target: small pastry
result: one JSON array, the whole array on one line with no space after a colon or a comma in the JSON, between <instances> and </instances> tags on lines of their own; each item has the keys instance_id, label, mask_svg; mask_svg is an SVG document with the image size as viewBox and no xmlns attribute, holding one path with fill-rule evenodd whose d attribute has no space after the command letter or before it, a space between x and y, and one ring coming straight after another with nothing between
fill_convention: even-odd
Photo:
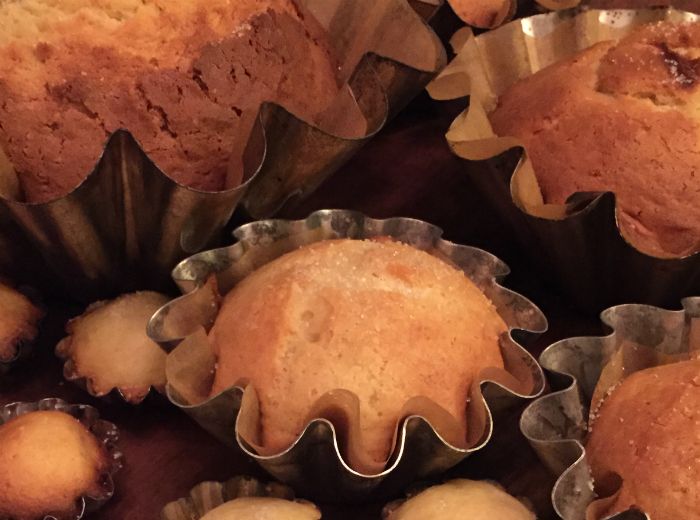
<instances>
[{"instance_id":1,"label":"small pastry","mask_svg":"<svg viewBox=\"0 0 700 520\"><path fill-rule=\"evenodd\" d=\"M38 308L25 296L6 285L0 283L0 363L10 361L17 355L20 344L34 340L38 333L38 323L43 315L42 311Z\"/></svg>"},{"instance_id":2,"label":"small pastry","mask_svg":"<svg viewBox=\"0 0 700 520\"><path fill-rule=\"evenodd\" d=\"M429 488L404 502L398 507L389 511L385 516L385 520L454 520L458 519L481 520L535 520L535 515L521 502L504 491L501 487L488 482L459 479Z\"/></svg>"},{"instance_id":3,"label":"small pastry","mask_svg":"<svg viewBox=\"0 0 700 520\"><path fill-rule=\"evenodd\" d=\"M636 506L654 520L700 519L700 494L697 489L700 478L700 359L654 367L636 372L625 379L604 398L600 406L592 406L590 425L590 436L586 445L586 452L597 491L607 497L620 489L613 502L605 512L604 517Z\"/></svg>"},{"instance_id":4,"label":"small pastry","mask_svg":"<svg viewBox=\"0 0 700 520\"><path fill-rule=\"evenodd\" d=\"M147 395L151 387L162 389L165 384L165 352L147 336L146 329L150 317L169 300L166 296L153 292L138 292L120 296L116 300L99 302L89 306L85 313L69 322L65 330L69 335L60 342L56 349L57 354L66 361L64 372L69 380L85 380L89 392L96 396L102 396L117 388L128 402L138 403Z\"/></svg>"},{"instance_id":5,"label":"small pastry","mask_svg":"<svg viewBox=\"0 0 700 520\"><path fill-rule=\"evenodd\" d=\"M453 442L466 442L466 410L472 386L484 369L504 367L499 340L509 330L491 302L463 272L435 256L408 245L388 240L325 240L298 249L273 260L246 277L226 295L208 338L218 359L211 395L243 383L251 384L259 398L261 421L261 444L266 453L278 453L291 445L314 415L312 408L322 396L334 395L336 390L353 393L359 400L358 465L375 469L385 463L391 450L398 423L406 412L407 403L435 410L458 431Z\"/></svg>"},{"instance_id":6,"label":"small pastry","mask_svg":"<svg viewBox=\"0 0 700 520\"><path fill-rule=\"evenodd\" d=\"M59 411L36 411L15 417L0 426L0 518L10 518L14 520L40 520L50 514L60 519L74 517L79 499L85 496L99 496L103 492L102 477L109 464L107 451L95 436L79 421L69 414Z\"/></svg>"},{"instance_id":7,"label":"small pastry","mask_svg":"<svg viewBox=\"0 0 700 520\"><path fill-rule=\"evenodd\" d=\"M243 497L227 502L204 515L200 520L317 520L321 519L321 513L313 504L306 502L292 501L279 498L261 497Z\"/></svg>"},{"instance_id":8,"label":"small pastry","mask_svg":"<svg viewBox=\"0 0 700 520\"><path fill-rule=\"evenodd\" d=\"M515 4L517 0L448 0L451 7L455 13L466 23L481 28L491 28L499 26L508 19L515 9Z\"/></svg>"}]
</instances>

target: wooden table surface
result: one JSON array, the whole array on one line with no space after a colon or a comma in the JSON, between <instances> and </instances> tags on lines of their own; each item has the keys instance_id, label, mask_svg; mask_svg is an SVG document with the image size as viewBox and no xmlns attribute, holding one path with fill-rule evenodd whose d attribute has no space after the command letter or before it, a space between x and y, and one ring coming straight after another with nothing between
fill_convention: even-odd
<instances>
[{"instance_id":1,"label":"wooden table surface","mask_svg":"<svg viewBox=\"0 0 700 520\"><path fill-rule=\"evenodd\" d=\"M303 217L311 211L322 208L347 208L360 210L374 217L407 216L425 219L443 227L448 238L489 249L506 260L513 270L505 284L527 295L544 310L550 321L550 329L530 347L536 355L552 341L567 336L600 332L597 317L577 313L519 256L505 230L500 229L494 216L462 180L460 162L451 155L443 139L443 134L459 108L459 103L438 104L422 96L413 103L346 166L309 199L283 214L289 217ZM50 310L37 345L35 356L0 382L0 405L19 400L32 401L47 397L60 397L70 402L92 404L99 408L104 418L117 424L121 430L120 447L126 458L125 468L116 476L115 498L92 517L107 520L155 520L164 504L187 494L191 487L203 480L223 480L238 474L265 475L238 451L226 449L160 396L151 397L141 406L131 407L114 399L110 402L98 401L62 379L61 364L53 354L53 347L62 336L65 319L82 311L79 306L61 301L47 304ZM507 426L510 448L487 461L471 458L450 474L497 479L513 493L530 498L541 519L554 518L548 499L553 479L540 465L520 435L515 423ZM324 519L379 519L380 504L358 507L324 506Z\"/></svg>"}]
</instances>

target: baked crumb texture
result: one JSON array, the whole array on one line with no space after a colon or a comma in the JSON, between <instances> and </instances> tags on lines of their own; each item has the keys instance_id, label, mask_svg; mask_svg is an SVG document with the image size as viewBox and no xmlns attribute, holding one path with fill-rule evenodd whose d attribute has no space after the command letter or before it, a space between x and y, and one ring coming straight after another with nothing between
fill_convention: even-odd
<instances>
[{"instance_id":1,"label":"baked crumb texture","mask_svg":"<svg viewBox=\"0 0 700 520\"><path fill-rule=\"evenodd\" d=\"M314 416L313 407L320 397L336 390L347 390L359 398L359 444L376 468L385 463L393 446L397 423L404 415L407 402L414 397L427 398L465 434L466 412L470 389L485 367L504 368L498 340L508 329L491 302L462 272L424 251L390 240L324 240L279 257L248 276L227 294L209 337L218 361L212 395L246 381L256 390L260 405L261 423L261 445L266 453L278 453L290 446Z\"/></svg>"},{"instance_id":2,"label":"baked crumb texture","mask_svg":"<svg viewBox=\"0 0 700 520\"><path fill-rule=\"evenodd\" d=\"M33 341L38 333L38 324L43 315L42 311L30 301L27 297L8 286L0 283L0 362L10 362L17 354L21 343Z\"/></svg>"},{"instance_id":3,"label":"baked crumb texture","mask_svg":"<svg viewBox=\"0 0 700 520\"><path fill-rule=\"evenodd\" d=\"M280 498L260 497L242 497L225 503L213 509L203 516L200 520L227 520L231 519L242 520L275 520L279 519L292 520L318 520L322 517L320 512L312 503L301 503Z\"/></svg>"},{"instance_id":4,"label":"baked crumb texture","mask_svg":"<svg viewBox=\"0 0 700 520\"><path fill-rule=\"evenodd\" d=\"M310 120L331 102L337 90L333 61L322 38L303 19L293 0L195 0L181 3L164 0L8 0L0 3L0 142L16 171L26 200L41 203L69 193L93 169L111 132L128 128L152 160L171 178L186 186L209 191L238 186L242 176L241 154L262 101L278 102L300 117Z\"/></svg>"},{"instance_id":5,"label":"baked crumb texture","mask_svg":"<svg viewBox=\"0 0 700 520\"><path fill-rule=\"evenodd\" d=\"M519 501L497 485L487 482L462 479L456 479L443 484L431 487L411 498L405 502L388 516L387 520L442 520L462 518L467 519L523 520L535 520L535 515L530 511Z\"/></svg>"},{"instance_id":6,"label":"baked crumb texture","mask_svg":"<svg viewBox=\"0 0 700 520\"><path fill-rule=\"evenodd\" d=\"M90 306L85 313L69 322L65 330L70 334L57 345L56 353L67 361L63 371L70 380L84 380L90 393L97 396L105 395L117 388L127 401L137 403L144 399L152 387L162 389L165 385L165 352L147 336L146 330L149 319L160 307L170 300L167 296L153 292L139 292L124 295L114 300L99 302Z\"/></svg>"},{"instance_id":7,"label":"baked crumb texture","mask_svg":"<svg viewBox=\"0 0 700 520\"><path fill-rule=\"evenodd\" d=\"M72 416L61 411L38 411L21 415L0 426L0 508L0 518L10 518L14 520L36 520L50 514L63 518L71 518L77 513L78 502L82 496L99 496L101 489L101 476L108 466L108 458L105 450L94 435Z\"/></svg>"},{"instance_id":8,"label":"baked crumb texture","mask_svg":"<svg viewBox=\"0 0 700 520\"><path fill-rule=\"evenodd\" d=\"M625 511L634 505L655 520L696 519L700 513L700 495L697 488L700 477L700 359L656 367L636 372L623 381L604 401L592 425L586 448L587 457L591 468L597 491L607 495L615 491L619 481L615 474L622 478L622 488L607 514Z\"/></svg>"},{"instance_id":9,"label":"baked crumb texture","mask_svg":"<svg viewBox=\"0 0 700 520\"><path fill-rule=\"evenodd\" d=\"M618 42L602 42L567 60L555 64L517 83L502 95L490 119L496 135L518 137L524 145L532 162L546 203L562 204L575 192L613 191L617 196L618 223L624 237L641 251L659 257L681 256L700 250L700 93L700 24L660 22L643 26Z\"/></svg>"}]
</instances>

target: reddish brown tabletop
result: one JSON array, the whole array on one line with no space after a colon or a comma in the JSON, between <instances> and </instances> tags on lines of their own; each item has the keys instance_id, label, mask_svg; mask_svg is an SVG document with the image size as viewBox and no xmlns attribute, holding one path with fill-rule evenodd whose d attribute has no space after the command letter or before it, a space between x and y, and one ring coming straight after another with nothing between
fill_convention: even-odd
<instances>
[{"instance_id":1,"label":"reddish brown tabletop","mask_svg":"<svg viewBox=\"0 0 700 520\"><path fill-rule=\"evenodd\" d=\"M556 295L556 288L545 288L543 282L510 246L507 236L460 175L461 164L450 154L442 136L455 113L455 105L439 105L422 98L414 103L313 196L293 209L284 210L285 216L299 217L319 208L348 208L360 210L374 217L407 216L425 219L443 227L448 238L488 248L505 257L514 271L505 284L524 293L542 307L550 321L550 330L531 347L535 354L552 341L565 336L597 332L599 327L595 318L578 314ZM202 480L222 480L237 474L264 475L259 469L239 452L226 449L161 397L152 398L137 408L115 401L98 401L62 379L60 363L51 352L61 335L65 318L82 310L78 307L61 301L51 303L35 356L0 383L0 405L19 400L27 401L56 397L97 406L105 418L116 423L122 432L120 446L126 457L126 467L117 475L115 499L93 517L108 520L156 519L163 504L187 494L190 488ZM528 497L538 510L538 518L554 518L548 500L552 479L540 465L518 432L515 421L508 429L510 449L487 461L471 458L450 474L497 479L515 494ZM379 518L379 504L361 507L326 507L324 519Z\"/></svg>"}]
</instances>

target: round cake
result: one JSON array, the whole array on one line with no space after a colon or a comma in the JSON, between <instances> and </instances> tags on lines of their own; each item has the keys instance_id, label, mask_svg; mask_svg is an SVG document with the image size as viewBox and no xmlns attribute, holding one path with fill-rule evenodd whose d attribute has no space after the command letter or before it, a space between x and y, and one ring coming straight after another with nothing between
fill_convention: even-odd
<instances>
[{"instance_id":1,"label":"round cake","mask_svg":"<svg viewBox=\"0 0 700 520\"><path fill-rule=\"evenodd\" d=\"M321 28L292 0L196 0L177 2L162 0L74 0L66 3L53 0L9 0L0 3L0 145L19 180L20 195L33 202L43 202L64 195L76 187L96 165L108 136L118 129L129 129L155 164L180 184L204 190L218 190L238 185L242 174L241 156L262 101L278 102L308 121L328 106L337 93L335 64Z\"/></svg>"},{"instance_id":2,"label":"round cake","mask_svg":"<svg viewBox=\"0 0 700 520\"><path fill-rule=\"evenodd\" d=\"M76 419L67 413L56 411L38 411L19 416L0 426L0 510L0 518L11 518L15 520L35 520L51 513L63 516L76 513L76 502L81 496L98 494L101 488L101 475L107 465L107 454L94 435Z\"/></svg>"},{"instance_id":3,"label":"round cake","mask_svg":"<svg viewBox=\"0 0 700 520\"><path fill-rule=\"evenodd\" d=\"M607 514L624 511L633 506L641 510L654 520L667 520L700 518L700 495L697 490L700 479L700 359L656 367L634 373L627 378L606 397L592 419L590 435L585 449L597 490L604 496L614 492L622 479L621 490Z\"/></svg>"},{"instance_id":4,"label":"round cake","mask_svg":"<svg viewBox=\"0 0 700 520\"><path fill-rule=\"evenodd\" d=\"M532 161L537 179L546 203L563 204L573 193L613 191L616 195L618 224L624 237L642 252L661 257L682 256L700 249L700 103L700 24L662 22L643 26L618 42L603 42L521 80L500 96L497 108L489 116L495 133L500 136L515 136L523 143Z\"/></svg>"},{"instance_id":5,"label":"round cake","mask_svg":"<svg viewBox=\"0 0 700 520\"><path fill-rule=\"evenodd\" d=\"M522 503L498 486L487 482L459 479L429 488L408 500L388 515L387 520L453 520L457 519L482 520L535 520L535 515Z\"/></svg>"},{"instance_id":6,"label":"round cake","mask_svg":"<svg viewBox=\"0 0 700 520\"><path fill-rule=\"evenodd\" d=\"M461 271L427 252L390 240L343 240L326 240L297 249L270 262L248 276L226 295L209 337L218 360L211 394L248 382L256 389L260 404L262 446L276 453L289 447L308 423L311 406L324 394L339 389L350 391L359 398L361 439L364 452L376 463L386 462L392 447L395 431L404 406L409 399L420 396L431 400L464 425L470 389L485 367L504 368L498 338L509 330L491 302Z\"/></svg>"},{"instance_id":7,"label":"round cake","mask_svg":"<svg viewBox=\"0 0 700 520\"><path fill-rule=\"evenodd\" d=\"M258 497L245 497L235 499L218 506L203 516L200 520L319 520L321 515L318 509L311 503L292 501L280 498Z\"/></svg>"}]
</instances>

